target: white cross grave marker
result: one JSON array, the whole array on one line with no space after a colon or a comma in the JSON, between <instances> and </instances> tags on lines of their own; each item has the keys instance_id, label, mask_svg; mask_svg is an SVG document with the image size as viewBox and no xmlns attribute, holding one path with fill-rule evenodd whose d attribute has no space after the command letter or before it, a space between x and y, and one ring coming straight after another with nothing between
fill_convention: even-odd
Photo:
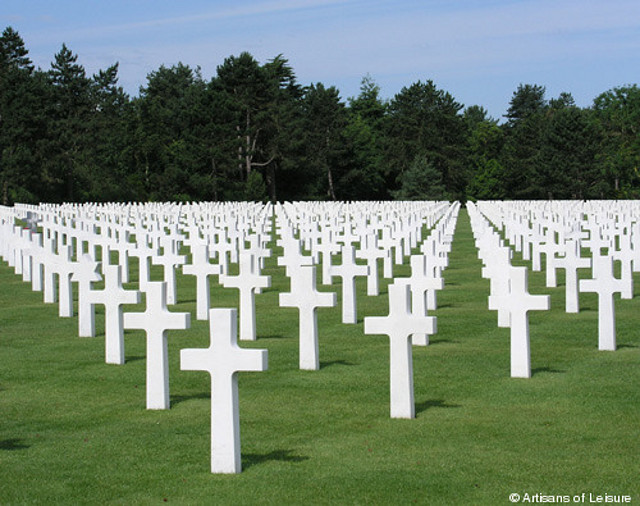
<instances>
[{"instance_id":1,"label":"white cross grave marker","mask_svg":"<svg viewBox=\"0 0 640 506\"><path fill-rule=\"evenodd\" d=\"M591 258L580 257L580 243L575 240L570 240L566 242L565 256L555 260L557 267L565 270L565 313L579 313L579 300L578 279L577 270L581 268L587 268L591 267Z\"/></svg>"},{"instance_id":2,"label":"white cross grave marker","mask_svg":"<svg viewBox=\"0 0 640 506\"><path fill-rule=\"evenodd\" d=\"M226 288L237 288L240 293L240 340L256 340L255 288L265 288L271 286L271 278L260 274L258 264L251 253L244 251L240 253L239 264L239 274L236 276L220 275L220 283Z\"/></svg>"},{"instance_id":3,"label":"white cross grave marker","mask_svg":"<svg viewBox=\"0 0 640 506\"><path fill-rule=\"evenodd\" d=\"M316 251L322 255L322 284L326 285L331 284L331 276L330 272L331 266L332 255L340 250L339 245L332 240L331 229L326 227L322 229L322 238L320 243L316 247Z\"/></svg>"},{"instance_id":4,"label":"white cross grave marker","mask_svg":"<svg viewBox=\"0 0 640 506\"><path fill-rule=\"evenodd\" d=\"M510 318L511 364L511 377L518 378L531 378L530 346L528 312L532 310L550 310L550 295L529 295L527 279L528 272L526 267L517 267L509 266L510 292L502 300L503 307L509 311Z\"/></svg>"},{"instance_id":5,"label":"white cross grave marker","mask_svg":"<svg viewBox=\"0 0 640 506\"><path fill-rule=\"evenodd\" d=\"M140 290L146 290L146 286L150 281L150 262L152 257L158 255L158 248L148 247L146 237L139 238L136 234L137 245L135 248L131 248L129 255L138 257L139 264L138 267L139 274L138 281L138 286Z\"/></svg>"},{"instance_id":6,"label":"white cross grave marker","mask_svg":"<svg viewBox=\"0 0 640 506\"><path fill-rule=\"evenodd\" d=\"M139 304L142 296L139 291L125 290L122 285L122 269L120 265L107 265L104 270L105 285L103 290L91 290L87 297L91 304L100 304L105 306L105 363L122 365L125 361L124 340L123 304Z\"/></svg>"},{"instance_id":7,"label":"white cross grave marker","mask_svg":"<svg viewBox=\"0 0 640 506\"><path fill-rule=\"evenodd\" d=\"M360 265L356 264L354 247L350 246L342 246L342 265L332 265L330 268L330 274L332 278L335 276L342 278L342 323L348 324L353 323L357 323L357 310L356 301L355 276L367 276L369 268L365 265Z\"/></svg>"},{"instance_id":8,"label":"white cross grave marker","mask_svg":"<svg viewBox=\"0 0 640 506\"><path fill-rule=\"evenodd\" d=\"M364 334L385 334L389 336L390 342L390 397L391 403L390 410L392 418L415 418L415 412L413 380L411 335L423 332L434 334L436 327L436 318L412 314L410 308L410 299L409 286L405 284L394 283L388 286L389 294L389 315L382 317L364 317Z\"/></svg>"},{"instance_id":9,"label":"white cross grave marker","mask_svg":"<svg viewBox=\"0 0 640 506\"><path fill-rule=\"evenodd\" d=\"M333 307L336 303L336 293L320 292L316 290L316 266L299 266L290 272L291 282L291 293L279 293L279 306L290 307L297 307L299 311L299 367L303 370L319 370L319 353L317 319L317 307Z\"/></svg>"},{"instance_id":10,"label":"white cross grave marker","mask_svg":"<svg viewBox=\"0 0 640 506\"><path fill-rule=\"evenodd\" d=\"M390 256L390 251L386 251L378 248L378 243L376 233L370 233L365 236L364 244L356 253L356 257L367 261L367 265L369 269L367 277L367 296L375 296L379 295L378 264L378 259L383 259L387 256Z\"/></svg>"},{"instance_id":11,"label":"white cross grave marker","mask_svg":"<svg viewBox=\"0 0 640 506\"><path fill-rule=\"evenodd\" d=\"M617 251L611 251L610 254L614 261L619 261L621 266L620 271L620 279L623 284L623 289L621 295L622 299L633 299L633 273L632 269L633 257L634 255L629 243L626 247L621 244L622 248ZM621 237L621 242L624 241Z\"/></svg>"},{"instance_id":12,"label":"white cross grave marker","mask_svg":"<svg viewBox=\"0 0 640 506\"><path fill-rule=\"evenodd\" d=\"M168 311L166 297L166 282L150 282L146 283L146 311L141 313L124 313L124 327L130 329L141 329L146 332L147 340L146 395L147 409L170 409L169 389L168 346L166 334L168 330L183 330L190 327L190 313L173 313Z\"/></svg>"},{"instance_id":13,"label":"white cross grave marker","mask_svg":"<svg viewBox=\"0 0 640 506\"><path fill-rule=\"evenodd\" d=\"M152 257L152 263L156 265L162 265L164 274L164 279L167 283L167 305L175 305L177 302L177 288L175 270L177 265L183 265L187 262L185 256L177 254L177 242L168 237L164 237L159 240L163 246L163 255Z\"/></svg>"},{"instance_id":14,"label":"white cross grave marker","mask_svg":"<svg viewBox=\"0 0 640 506\"><path fill-rule=\"evenodd\" d=\"M183 265L182 269L184 274L196 276L196 318L199 320L206 320L208 316L210 303L210 289L209 276L222 274L222 269L220 265L209 263L209 250L207 244L194 244L192 247L192 264Z\"/></svg>"},{"instance_id":15,"label":"white cross grave marker","mask_svg":"<svg viewBox=\"0 0 640 506\"><path fill-rule=\"evenodd\" d=\"M46 240L40 257L42 262L44 272L43 279L43 299L44 303L54 303L57 301L56 280L55 264L56 260L55 245L53 240Z\"/></svg>"},{"instance_id":16,"label":"white cross grave marker","mask_svg":"<svg viewBox=\"0 0 640 506\"><path fill-rule=\"evenodd\" d=\"M615 316L614 293L622 293L625 288L624 281L615 278L613 272L613 259L609 256L604 256L594 253L593 260L593 279L586 279L580 280L580 291L587 292L594 292L598 294L598 346L599 350L603 350L612 351L616 350L616 339Z\"/></svg>"},{"instance_id":17,"label":"white cross grave marker","mask_svg":"<svg viewBox=\"0 0 640 506\"><path fill-rule=\"evenodd\" d=\"M59 317L73 317L73 294L71 276L75 269L75 265L71 260L72 249L71 245L66 245L61 247L58 255L54 259L54 263L52 267L54 273L58 274L59 302Z\"/></svg>"},{"instance_id":18,"label":"white cross grave marker","mask_svg":"<svg viewBox=\"0 0 640 506\"><path fill-rule=\"evenodd\" d=\"M32 231L27 228L23 228L20 233L21 235L20 246L22 254L22 280L25 282L31 282L32 276L32 267L33 263L32 254Z\"/></svg>"},{"instance_id":19,"label":"white cross grave marker","mask_svg":"<svg viewBox=\"0 0 640 506\"><path fill-rule=\"evenodd\" d=\"M95 337L95 311L89 295L91 290L91 284L102 279L99 273L100 263L94 261L93 257L89 254L83 254L80 258L75 271L72 275L72 281L78 282L78 313L79 337Z\"/></svg>"},{"instance_id":20,"label":"white cross grave marker","mask_svg":"<svg viewBox=\"0 0 640 506\"><path fill-rule=\"evenodd\" d=\"M32 271L31 282L33 291L43 291L43 272L44 268L43 261L45 254L42 244L43 238L41 233L33 233L32 238L31 252L32 260Z\"/></svg>"},{"instance_id":21,"label":"white cross grave marker","mask_svg":"<svg viewBox=\"0 0 640 506\"><path fill-rule=\"evenodd\" d=\"M539 251L545 254L546 276L546 287L557 287L557 279L556 274L557 262L556 253L560 253L565 249L554 241L554 233L550 230L547 235L546 243L539 245Z\"/></svg>"},{"instance_id":22,"label":"white cross grave marker","mask_svg":"<svg viewBox=\"0 0 640 506\"><path fill-rule=\"evenodd\" d=\"M487 256L487 264L482 270L483 277L489 277L490 281L490 294L488 300L488 309L498 311L498 326L505 328L510 326L510 314L508 310L502 302L504 296L509 297L509 271L511 255L511 248L501 246L496 248L492 248L491 254Z\"/></svg>"},{"instance_id":23,"label":"white cross grave marker","mask_svg":"<svg viewBox=\"0 0 640 506\"><path fill-rule=\"evenodd\" d=\"M200 371L207 371L211 377L211 473L241 473L241 466L239 412L237 371L267 371L268 350L250 349L242 349L237 344L237 309L213 308L209 313L211 345L205 349L182 349L180 355L181 370Z\"/></svg>"},{"instance_id":24,"label":"white cross grave marker","mask_svg":"<svg viewBox=\"0 0 640 506\"><path fill-rule=\"evenodd\" d=\"M441 290L444 286L444 281L442 277L431 277L427 265L427 258L423 255L412 255L410 258L411 272L411 276L407 278L396 278L394 283L403 283L409 285L411 296L411 300L412 314L416 316L427 316L427 311L426 298L429 291ZM429 344L429 333L425 331L415 333L412 338L413 345L426 346Z\"/></svg>"}]
</instances>

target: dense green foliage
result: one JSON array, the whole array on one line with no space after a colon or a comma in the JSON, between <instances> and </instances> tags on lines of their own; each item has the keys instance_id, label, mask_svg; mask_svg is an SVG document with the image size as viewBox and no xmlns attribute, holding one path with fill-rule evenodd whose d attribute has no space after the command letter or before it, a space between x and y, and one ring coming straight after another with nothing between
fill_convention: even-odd
<instances>
[{"instance_id":1,"label":"dense green foliage","mask_svg":"<svg viewBox=\"0 0 640 506\"><path fill-rule=\"evenodd\" d=\"M453 199L538 198L638 198L640 194L640 89L636 84L610 89L595 98L592 107L578 108L568 92L548 101L543 85L520 85L513 95L503 124L489 117L481 105L464 106L430 80L405 86L390 100L381 99L378 85L368 75L363 79L360 94L343 101L337 88L317 83L302 87L287 60L281 54L261 65L249 52L226 58L208 82L194 69L181 63L152 71L137 97L129 97L118 84L118 63L89 77L73 52L63 44L48 70L35 69L21 36L9 26L0 37L0 197L1 203L51 201L254 200L375 200L395 198L430 198L436 194Z\"/></svg>"}]
</instances>

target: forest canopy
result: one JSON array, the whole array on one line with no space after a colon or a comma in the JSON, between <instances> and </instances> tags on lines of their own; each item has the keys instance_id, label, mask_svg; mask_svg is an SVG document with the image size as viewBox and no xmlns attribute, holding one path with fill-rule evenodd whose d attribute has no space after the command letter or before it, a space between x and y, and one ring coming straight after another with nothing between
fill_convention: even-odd
<instances>
[{"instance_id":1,"label":"forest canopy","mask_svg":"<svg viewBox=\"0 0 640 506\"><path fill-rule=\"evenodd\" d=\"M568 91L548 99L544 85L521 83L513 93L503 123L489 116L481 105L465 106L431 80L410 83L388 100L381 98L379 85L369 76L363 77L359 95L343 101L337 88L320 83L301 85L287 59L280 54L261 64L248 51L225 59L210 80L204 80L199 70L180 63L150 72L137 97L128 96L118 84L118 62L90 77L70 48L63 44L48 69L35 69L21 36L9 26L0 36L0 194L3 205L21 202L259 200L520 199L640 198L640 88L632 83L601 92L590 107L579 108Z\"/></svg>"}]
</instances>

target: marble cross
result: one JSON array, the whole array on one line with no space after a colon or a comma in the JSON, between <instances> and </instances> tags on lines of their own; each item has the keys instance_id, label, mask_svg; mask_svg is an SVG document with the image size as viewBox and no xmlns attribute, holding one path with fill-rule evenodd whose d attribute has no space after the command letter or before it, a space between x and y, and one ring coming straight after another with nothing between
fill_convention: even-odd
<instances>
[{"instance_id":1,"label":"marble cross","mask_svg":"<svg viewBox=\"0 0 640 506\"><path fill-rule=\"evenodd\" d=\"M33 291L43 291L43 273L44 267L43 263L44 251L42 244L43 238L41 233L33 233L32 237L31 254L32 262L31 283Z\"/></svg>"},{"instance_id":2,"label":"marble cross","mask_svg":"<svg viewBox=\"0 0 640 506\"><path fill-rule=\"evenodd\" d=\"M332 240L331 230L325 227L322 231L321 240L316 247L316 252L321 253L322 277L322 284L327 285L331 284L331 272L330 274L331 267L332 255L341 250L338 244Z\"/></svg>"},{"instance_id":3,"label":"marble cross","mask_svg":"<svg viewBox=\"0 0 640 506\"><path fill-rule=\"evenodd\" d=\"M40 257L43 267L44 272L43 277L43 299L44 303L54 303L57 301L56 280L56 273L54 269L56 262L55 243L53 239L49 239L44 241L44 246Z\"/></svg>"},{"instance_id":4,"label":"marble cross","mask_svg":"<svg viewBox=\"0 0 640 506\"><path fill-rule=\"evenodd\" d=\"M175 272L176 266L185 264L186 260L185 256L177 254L177 247L176 242L167 237L160 238L163 249L163 255L152 257L152 263L163 267L164 275L164 281L167 282L167 305L175 305L177 302L177 288Z\"/></svg>"},{"instance_id":5,"label":"marble cross","mask_svg":"<svg viewBox=\"0 0 640 506\"><path fill-rule=\"evenodd\" d=\"M384 250L390 253L384 258L383 263L383 278L393 278L392 248L396 250L399 248L395 239L391 237L391 229L388 227L384 227L382 230L382 238L378 239L378 245Z\"/></svg>"},{"instance_id":6,"label":"marble cross","mask_svg":"<svg viewBox=\"0 0 640 506\"><path fill-rule=\"evenodd\" d=\"M240 241L243 245L245 241L250 243L248 248L241 248L250 252L259 263L260 268L264 268L264 259L271 257L271 250L265 246L265 243L261 235L257 233L251 234L246 237L244 241Z\"/></svg>"},{"instance_id":7,"label":"marble cross","mask_svg":"<svg viewBox=\"0 0 640 506\"><path fill-rule=\"evenodd\" d=\"M280 242L283 248L282 255L277 258L277 265L285 267L286 276L291 277L291 270L296 269L304 265L313 265L313 260L312 256L306 256L302 253L300 241L294 238L290 240Z\"/></svg>"},{"instance_id":8,"label":"marble cross","mask_svg":"<svg viewBox=\"0 0 640 506\"><path fill-rule=\"evenodd\" d=\"M72 281L78 282L78 315L79 337L95 337L95 314L94 305L91 301L89 296L92 283L103 279L99 273L100 263L94 261L93 257L89 254L83 254L80 258L75 271L72 275Z\"/></svg>"},{"instance_id":9,"label":"marble cross","mask_svg":"<svg viewBox=\"0 0 640 506\"><path fill-rule=\"evenodd\" d=\"M389 294L389 315L382 317L364 317L364 334L383 334L389 336L390 344L390 412L392 418L415 418L411 335L422 333L434 334L436 326L436 318L420 315L413 315L410 308L410 293L408 284L394 283L388 286Z\"/></svg>"},{"instance_id":10,"label":"marble cross","mask_svg":"<svg viewBox=\"0 0 640 506\"><path fill-rule=\"evenodd\" d=\"M341 243L345 246L352 246L354 243L359 242L360 238L355 234L353 232L351 224L345 223L342 234L338 233L334 234L333 238L336 243Z\"/></svg>"},{"instance_id":11,"label":"marble cross","mask_svg":"<svg viewBox=\"0 0 640 506\"><path fill-rule=\"evenodd\" d=\"M23 274L24 243L24 239L23 230L21 226L15 225L13 228L13 240L15 241L13 245L14 246L13 253L13 265L15 273L21 275Z\"/></svg>"},{"instance_id":12,"label":"marble cross","mask_svg":"<svg viewBox=\"0 0 640 506\"><path fill-rule=\"evenodd\" d=\"M139 274L138 279L138 286L140 290L146 290L146 286L150 281L150 264L151 258L158 255L158 248L153 248L148 246L146 237L140 237L136 236L137 243L136 247L129 250L129 255L138 257L139 264L138 269Z\"/></svg>"},{"instance_id":13,"label":"marble cross","mask_svg":"<svg viewBox=\"0 0 640 506\"><path fill-rule=\"evenodd\" d=\"M511 255L511 249L508 247L501 246L493 248L491 254L487 256L487 264L482 270L482 277L489 277L490 283L490 293L488 301L488 309L498 311L498 326L503 328L510 327L510 314L507 308L502 302L504 298L509 296L509 271Z\"/></svg>"},{"instance_id":14,"label":"marble cross","mask_svg":"<svg viewBox=\"0 0 640 506\"><path fill-rule=\"evenodd\" d=\"M579 313L579 308L578 269L591 267L591 258L580 257L580 242L572 239L566 242L565 246L565 256L555 259L556 267L566 270L565 271L565 313Z\"/></svg>"},{"instance_id":15,"label":"marble cross","mask_svg":"<svg viewBox=\"0 0 640 506\"><path fill-rule=\"evenodd\" d=\"M179 313L169 312L167 308L166 289L166 282L157 282L151 281L146 284L146 311L139 313L124 313L124 329L140 329L145 331L147 340L146 353L147 360L146 375L146 401L147 409L170 409L167 330L182 330L190 327L190 313Z\"/></svg>"},{"instance_id":16,"label":"marble cross","mask_svg":"<svg viewBox=\"0 0 640 506\"><path fill-rule=\"evenodd\" d=\"M22 280L25 282L31 282L32 278L32 267L33 263L32 254L32 232L29 228L20 229L20 245L22 260Z\"/></svg>"},{"instance_id":17,"label":"marble cross","mask_svg":"<svg viewBox=\"0 0 640 506\"><path fill-rule=\"evenodd\" d=\"M267 371L268 351L258 349L242 349L237 344L237 309L215 308L209 311L210 331L210 347L203 349L182 349L180 355L181 370L209 372L211 379L211 473L241 473L239 409L237 372L242 371Z\"/></svg>"},{"instance_id":18,"label":"marble cross","mask_svg":"<svg viewBox=\"0 0 640 506\"><path fill-rule=\"evenodd\" d=\"M72 249L71 245L60 246L60 251L58 255L54 257L52 269L58 276L59 300L59 317L73 317L73 294L71 276L74 272L75 266L71 259Z\"/></svg>"},{"instance_id":19,"label":"marble cross","mask_svg":"<svg viewBox=\"0 0 640 506\"><path fill-rule=\"evenodd\" d=\"M266 288L271 286L271 278L260 274L258 262L256 262L254 256L248 252L244 251L240 253L239 264L239 274L235 276L225 275L220 275L220 283L226 288L238 288L240 295L240 307L239 311L240 319L240 340L256 340L255 290L258 288Z\"/></svg>"},{"instance_id":20,"label":"marble cross","mask_svg":"<svg viewBox=\"0 0 640 506\"><path fill-rule=\"evenodd\" d=\"M317 307L333 307L336 303L336 294L316 291L316 266L308 266L300 266L290 271L291 283L291 289L289 293L279 293L279 305L285 307L296 307L299 311L299 367L303 370L319 370L319 353L317 319Z\"/></svg>"},{"instance_id":21,"label":"marble cross","mask_svg":"<svg viewBox=\"0 0 640 506\"><path fill-rule=\"evenodd\" d=\"M355 283L355 276L368 276L368 267L365 265L360 265L356 264L354 246L342 246L342 265L331 265L330 272L331 277L342 277L342 323L348 324L357 323L356 288Z\"/></svg>"},{"instance_id":22,"label":"marble cross","mask_svg":"<svg viewBox=\"0 0 640 506\"><path fill-rule=\"evenodd\" d=\"M503 299L503 303L510 315L511 353L511 377L518 378L531 378L531 372L529 328L528 312L534 310L550 310L550 297L546 295L532 295L528 293L527 272L527 267L509 267L510 293Z\"/></svg>"},{"instance_id":23,"label":"marble cross","mask_svg":"<svg viewBox=\"0 0 640 506\"><path fill-rule=\"evenodd\" d=\"M616 349L616 338L615 315L614 294L623 292L625 288L624 281L615 278L613 272L613 259L609 256L602 256L596 253L593 257L593 279L584 279L579 281L580 291L585 292L595 292L598 296L598 346L599 350L603 350L612 351Z\"/></svg>"},{"instance_id":24,"label":"marble cross","mask_svg":"<svg viewBox=\"0 0 640 506\"><path fill-rule=\"evenodd\" d=\"M596 224L592 224L594 226L588 227L590 238L582 241L582 245L590 249L593 257L601 255L601 249L610 247L610 242L603 238L600 227Z\"/></svg>"},{"instance_id":25,"label":"marble cross","mask_svg":"<svg viewBox=\"0 0 640 506\"><path fill-rule=\"evenodd\" d=\"M428 291L440 290L444 288L444 281L442 277L431 277L427 265L427 258L423 255L412 255L410 258L411 272L411 276L407 278L396 278L395 283L409 285L411 296L411 313L416 316L427 316L427 307L426 300ZM413 345L426 346L429 344L429 333L425 332L416 332L412 338Z\"/></svg>"},{"instance_id":26,"label":"marble cross","mask_svg":"<svg viewBox=\"0 0 640 506\"><path fill-rule=\"evenodd\" d=\"M390 257L390 252L380 249L377 242L377 236L375 233L365 234L364 244L356 253L356 257L367 261L369 272L367 276L367 296L375 296L379 295L378 259L383 259L388 256Z\"/></svg>"},{"instance_id":27,"label":"marble cross","mask_svg":"<svg viewBox=\"0 0 640 506\"><path fill-rule=\"evenodd\" d=\"M104 290L91 290L88 294L87 298L90 304L94 305L99 304L105 306L105 363L122 365L125 361L124 336L123 305L140 303L141 295L139 291L125 290L122 285L122 267L118 265L107 265L104 270Z\"/></svg>"},{"instance_id":28,"label":"marble cross","mask_svg":"<svg viewBox=\"0 0 640 506\"><path fill-rule=\"evenodd\" d=\"M621 295L621 299L632 299L634 290L633 285L633 275L632 266L634 254L629 243L625 245L625 243L630 237L626 235L620 238L621 246L621 250L609 251L614 261L620 261L620 279L623 283L623 289Z\"/></svg>"},{"instance_id":29,"label":"marble cross","mask_svg":"<svg viewBox=\"0 0 640 506\"><path fill-rule=\"evenodd\" d=\"M554 233L550 230L546 237L546 241L538 246L539 251L545 254L546 282L546 287L556 287L557 285L556 269L557 265L556 254L563 252L564 248L554 241Z\"/></svg>"},{"instance_id":30,"label":"marble cross","mask_svg":"<svg viewBox=\"0 0 640 506\"><path fill-rule=\"evenodd\" d=\"M207 244L193 244L191 248L192 250L192 264L183 265L182 269L184 274L196 276L196 319L205 321L208 317L210 302L210 288L209 277L215 275L219 275L223 272L220 265L209 263L209 250Z\"/></svg>"}]
</instances>

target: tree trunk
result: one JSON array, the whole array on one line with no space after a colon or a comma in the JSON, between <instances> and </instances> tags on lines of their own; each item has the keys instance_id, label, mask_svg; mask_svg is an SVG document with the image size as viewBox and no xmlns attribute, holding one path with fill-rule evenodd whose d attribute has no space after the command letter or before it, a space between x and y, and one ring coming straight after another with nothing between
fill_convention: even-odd
<instances>
[{"instance_id":1,"label":"tree trunk","mask_svg":"<svg viewBox=\"0 0 640 506\"><path fill-rule=\"evenodd\" d=\"M330 165L325 158L325 163L327 168L328 186L328 193L331 199L334 201L336 200L333 178L331 169ZM328 153L329 149L330 141L328 130L325 137L325 145Z\"/></svg>"},{"instance_id":2,"label":"tree trunk","mask_svg":"<svg viewBox=\"0 0 640 506\"><path fill-rule=\"evenodd\" d=\"M237 156L238 160L238 170L240 177L242 177L243 171L243 150L241 142L241 129L239 125L236 126L238 145L238 152Z\"/></svg>"},{"instance_id":3,"label":"tree trunk","mask_svg":"<svg viewBox=\"0 0 640 506\"><path fill-rule=\"evenodd\" d=\"M332 173L330 166L327 164L327 168L328 184L329 188L328 189L328 193L331 199L334 201L336 200L336 196L335 193L333 180Z\"/></svg>"},{"instance_id":4,"label":"tree trunk","mask_svg":"<svg viewBox=\"0 0 640 506\"><path fill-rule=\"evenodd\" d=\"M218 200L218 189L217 172L217 168L215 162L215 160L212 156L211 161L211 167L213 194L213 201L217 202Z\"/></svg>"},{"instance_id":5,"label":"tree trunk","mask_svg":"<svg viewBox=\"0 0 640 506\"><path fill-rule=\"evenodd\" d=\"M252 166L252 151L250 131L250 112L247 108L246 115L246 126L245 149L245 165L247 181L250 174Z\"/></svg>"},{"instance_id":6,"label":"tree trunk","mask_svg":"<svg viewBox=\"0 0 640 506\"><path fill-rule=\"evenodd\" d=\"M246 135L246 140L245 138L246 143L245 154L245 167L247 181L250 174L252 166L252 159L250 143L251 139L249 135Z\"/></svg>"},{"instance_id":7,"label":"tree trunk","mask_svg":"<svg viewBox=\"0 0 640 506\"><path fill-rule=\"evenodd\" d=\"M276 168L274 163L267 165L265 172L269 196L271 202L274 203L276 202Z\"/></svg>"}]
</instances>

